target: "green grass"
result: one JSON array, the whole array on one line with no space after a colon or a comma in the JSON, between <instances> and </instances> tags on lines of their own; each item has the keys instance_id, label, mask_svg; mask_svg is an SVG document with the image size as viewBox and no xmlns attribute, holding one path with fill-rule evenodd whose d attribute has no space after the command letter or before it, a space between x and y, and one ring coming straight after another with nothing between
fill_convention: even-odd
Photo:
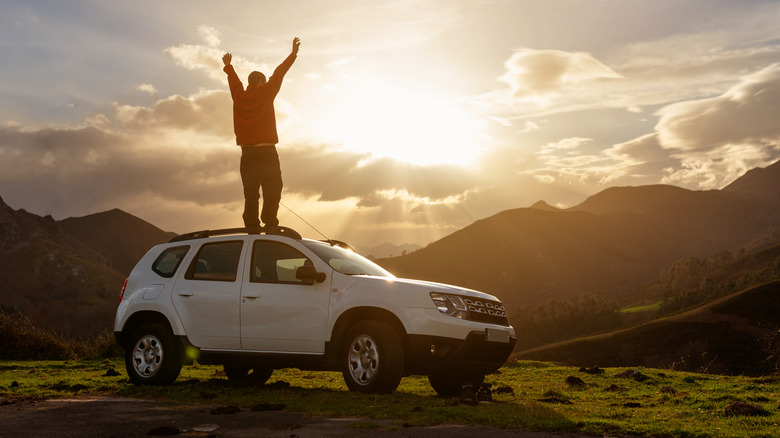
<instances>
[{"instance_id":1,"label":"green grass","mask_svg":"<svg viewBox=\"0 0 780 438\"><path fill-rule=\"evenodd\" d=\"M91 397L97 394L203 403L213 406L235 405L244 410L261 403L284 404L286 410L317 416L361 418L349 426L363 430L380 427L371 420L395 420L398 425L425 426L447 423L484 425L502 428L520 428L556 432L574 432L592 435L613 435L695 437L725 436L736 437L780 436L778 401L780 397L780 379L772 377L758 378L732 377L649 369L635 369L648 379L643 381L618 375L626 368L607 368L603 374L588 374L577 369L540 362L522 361L509 364L485 379L494 389L494 402L471 406L460 403L458 399L437 396L424 377L405 377L395 394L371 395L348 392L340 373L304 371L289 369L276 371L265 386L244 386L228 381L219 366L186 366L173 386L143 387L129 384L121 359L77 361L4 361L0 366L0 400L16 403L55 397ZM757 416L727 415L726 407L736 402L748 403L762 409ZM571 375L586 382L583 386L571 386L566 380ZM119 371L120 376L105 376L109 369ZM497 388L511 389L512 393L497 394Z\"/></svg>"},{"instance_id":2,"label":"green grass","mask_svg":"<svg viewBox=\"0 0 780 438\"><path fill-rule=\"evenodd\" d=\"M620 311L622 313L627 313L650 312L656 312L660 310L663 300L657 300L651 304L637 304L622 308Z\"/></svg>"}]
</instances>

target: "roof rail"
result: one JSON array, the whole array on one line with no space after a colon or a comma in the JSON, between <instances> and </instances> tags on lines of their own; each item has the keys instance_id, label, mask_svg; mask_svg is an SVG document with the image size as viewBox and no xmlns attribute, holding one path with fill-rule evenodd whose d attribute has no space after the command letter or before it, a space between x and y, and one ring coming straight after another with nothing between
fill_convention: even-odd
<instances>
[{"instance_id":1,"label":"roof rail","mask_svg":"<svg viewBox=\"0 0 780 438\"><path fill-rule=\"evenodd\" d=\"M277 226L273 227L255 227L235 228L211 230L202 230L179 235L171 239L169 242L174 242L197 239L220 235L239 234L262 234L284 236L296 239L302 239L301 235L296 231L290 228L281 226Z\"/></svg>"}]
</instances>

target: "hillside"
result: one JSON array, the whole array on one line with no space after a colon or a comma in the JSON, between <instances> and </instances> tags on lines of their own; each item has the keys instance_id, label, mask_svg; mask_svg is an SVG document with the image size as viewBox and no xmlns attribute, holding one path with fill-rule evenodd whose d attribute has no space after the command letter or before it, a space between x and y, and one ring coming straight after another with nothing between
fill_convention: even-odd
<instances>
[{"instance_id":1,"label":"hillside","mask_svg":"<svg viewBox=\"0 0 780 438\"><path fill-rule=\"evenodd\" d=\"M674 316L653 321L632 328L546 346L515 353L516 358L559 362L565 364L590 367L637 366L728 374L762 375L773 372L778 363L777 359L767 360L777 349L777 331L780 326L777 316L780 312L780 279L737 292L708 304Z\"/></svg>"},{"instance_id":2,"label":"hillside","mask_svg":"<svg viewBox=\"0 0 780 438\"><path fill-rule=\"evenodd\" d=\"M676 256L670 256L650 236L638 234L629 228L598 215L586 212L554 211L526 208L506 211L479 221L425 248L403 257L381 260L380 264L397 275L455 284L493 293L503 300L509 309L529 302L540 302L552 296L566 297L613 290L621 290L634 284L637 279L656 279L659 267L674 262Z\"/></svg>"},{"instance_id":3,"label":"hillside","mask_svg":"<svg viewBox=\"0 0 780 438\"><path fill-rule=\"evenodd\" d=\"M119 209L108 211L81 217L71 217L58 222L59 226L68 234L106 257L109 266L124 275L128 275L138 260L153 246L168 241L177 234L165 232L155 226Z\"/></svg>"},{"instance_id":4,"label":"hillside","mask_svg":"<svg viewBox=\"0 0 780 438\"><path fill-rule=\"evenodd\" d=\"M671 186L612 187L592 196L581 204L566 210L558 210L538 202L534 207L505 211L479 221L418 251L404 256L379 260L381 265L397 275L458 284L492 293L504 301L510 311L515 307L533 305L552 299L564 299L585 294L598 294L611 298L618 298L654 281L676 261L689 257L708 257L724 251L737 252L744 248L756 251L780 242L780 206L774 202L780 165L776 164L756 172L750 172L730 185L728 190L693 191Z\"/></svg>"},{"instance_id":5,"label":"hillside","mask_svg":"<svg viewBox=\"0 0 780 438\"><path fill-rule=\"evenodd\" d=\"M119 273L109 268L105 257L65 233L51 217L42 218L22 210L14 211L0 199L0 255L0 303L4 308L22 311L39 327L66 333L73 336L91 336L111 327L118 296L124 277Z\"/></svg>"}]
</instances>

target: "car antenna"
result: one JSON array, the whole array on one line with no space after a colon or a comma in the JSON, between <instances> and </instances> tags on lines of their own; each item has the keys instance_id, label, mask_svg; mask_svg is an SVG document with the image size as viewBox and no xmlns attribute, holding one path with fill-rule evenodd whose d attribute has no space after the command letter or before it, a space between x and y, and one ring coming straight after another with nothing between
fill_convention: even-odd
<instances>
[{"instance_id":1,"label":"car antenna","mask_svg":"<svg viewBox=\"0 0 780 438\"><path fill-rule=\"evenodd\" d=\"M323 237L329 242L332 240L329 238L323 233L304 219L294 211L280 201L280 203L279 204L286 208L289 211L299 219L318 233Z\"/></svg>"}]
</instances>

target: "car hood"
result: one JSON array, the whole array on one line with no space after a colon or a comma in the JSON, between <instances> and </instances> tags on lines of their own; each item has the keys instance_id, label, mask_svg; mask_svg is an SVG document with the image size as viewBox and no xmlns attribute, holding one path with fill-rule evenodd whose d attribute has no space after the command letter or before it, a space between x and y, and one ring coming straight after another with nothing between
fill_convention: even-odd
<instances>
[{"instance_id":1,"label":"car hood","mask_svg":"<svg viewBox=\"0 0 780 438\"><path fill-rule=\"evenodd\" d=\"M375 279L380 281L399 284L407 287L424 289L429 292L437 292L455 294L468 296L481 299L486 299L496 301L500 301L499 299L492 295L482 292L466 288L440 283L428 281L403 278L390 278L380 277L362 276L365 278Z\"/></svg>"}]
</instances>

